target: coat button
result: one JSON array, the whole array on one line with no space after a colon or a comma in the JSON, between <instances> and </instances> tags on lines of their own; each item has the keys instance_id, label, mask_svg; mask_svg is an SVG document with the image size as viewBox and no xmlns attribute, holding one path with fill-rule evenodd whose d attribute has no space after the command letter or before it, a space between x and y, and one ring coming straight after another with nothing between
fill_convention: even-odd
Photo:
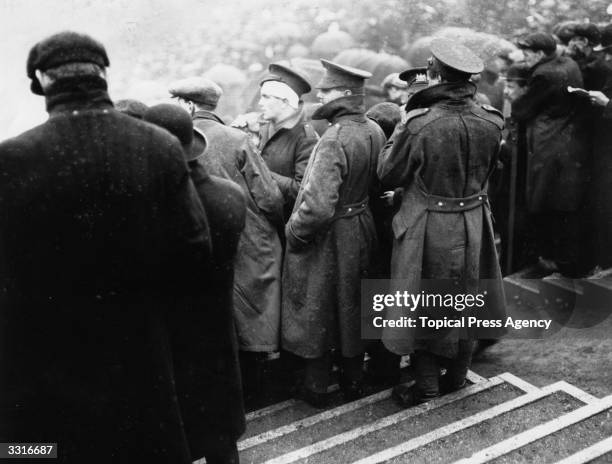
<instances>
[{"instance_id":1,"label":"coat button","mask_svg":"<svg viewBox=\"0 0 612 464\"><path fill-rule=\"evenodd\" d=\"M464 206L464 202L460 202L459 205L459 206L463 207Z\"/></svg>"},{"instance_id":2,"label":"coat button","mask_svg":"<svg viewBox=\"0 0 612 464\"><path fill-rule=\"evenodd\" d=\"M74 115L78 115L79 113L77 110L73 110L72 114Z\"/></svg>"},{"instance_id":3,"label":"coat button","mask_svg":"<svg viewBox=\"0 0 612 464\"><path fill-rule=\"evenodd\" d=\"M348 208L348 212L351 212L352 210L352 208Z\"/></svg>"},{"instance_id":4,"label":"coat button","mask_svg":"<svg viewBox=\"0 0 612 464\"><path fill-rule=\"evenodd\" d=\"M482 196L479 196L478 199L480 201L482 201Z\"/></svg>"},{"instance_id":5,"label":"coat button","mask_svg":"<svg viewBox=\"0 0 612 464\"><path fill-rule=\"evenodd\" d=\"M436 204L439 206L443 206L443 201L442 203L441 201Z\"/></svg>"}]
</instances>

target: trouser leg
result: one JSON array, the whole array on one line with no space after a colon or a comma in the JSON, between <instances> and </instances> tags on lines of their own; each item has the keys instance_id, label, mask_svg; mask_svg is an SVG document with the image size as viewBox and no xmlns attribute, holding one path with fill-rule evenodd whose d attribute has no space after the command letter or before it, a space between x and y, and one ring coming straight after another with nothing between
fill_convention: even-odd
<instances>
[{"instance_id":1,"label":"trouser leg","mask_svg":"<svg viewBox=\"0 0 612 464\"><path fill-rule=\"evenodd\" d=\"M458 340L458 351L456 356L451 359L445 359L443 364L446 369L446 373L443 378L443 393L455 391L465 386L467 372L471 364L474 342L471 340Z\"/></svg>"},{"instance_id":2,"label":"trouser leg","mask_svg":"<svg viewBox=\"0 0 612 464\"><path fill-rule=\"evenodd\" d=\"M304 387L311 392L320 393L326 393L331 379L331 373L332 361L331 354L329 353L319 358L307 359L305 360L304 381Z\"/></svg>"},{"instance_id":3,"label":"trouser leg","mask_svg":"<svg viewBox=\"0 0 612 464\"><path fill-rule=\"evenodd\" d=\"M413 364L417 393L421 400L439 396L439 379L440 369L438 356L428 351L422 350L416 350L410 360L415 363Z\"/></svg>"},{"instance_id":4,"label":"trouser leg","mask_svg":"<svg viewBox=\"0 0 612 464\"><path fill-rule=\"evenodd\" d=\"M219 437L213 437L206 449L204 455L207 464L239 464L239 456L235 439L231 439L225 436L217 436ZM218 440L215 442L215 438Z\"/></svg>"}]
</instances>

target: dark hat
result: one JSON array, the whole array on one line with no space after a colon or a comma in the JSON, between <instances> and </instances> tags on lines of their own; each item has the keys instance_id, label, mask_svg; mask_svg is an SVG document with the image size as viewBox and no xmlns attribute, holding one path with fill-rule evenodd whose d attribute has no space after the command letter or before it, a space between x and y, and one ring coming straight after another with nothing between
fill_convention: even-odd
<instances>
[{"instance_id":1,"label":"dark hat","mask_svg":"<svg viewBox=\"0 0 612 464\"><path fill-rule=\"evenodd\" d=\"M536 51L543 50L546 54L550 54L555 51L557 46L556 42L554 38L551 34L542 32L535 32L528 35L522 38L517 41L517 46L522 49L528 49Z\"/></svg>"},{"instance_id":2,"label":"dark hat","mask_svg":"<svg viewBox=\"0 0 612 464\"><path fill-rule=\"evenodd\" d=\"M279 63L271 63L268 68L269 74L261 80L260 85L268 81L277 81L287 84L299 97L311 91L311 86L306 78L296 70Z\"/></svg>"},{"instance_id":3,"label":"dark hat","mask_svg":"<svg viewBox=\"0 0 612 464\"><path fill-rule=\"evenodd\" d=\"M364 88L365 80L373 77L370 72L349 66L339 64L323 59L320 60L325 70L324 75L316 86L319 89L329 89L341 87L357 89Z\"/></svg>"},{"instance_id":4,"label":"dark hat","mask_svg":"<svg viewBox=\"0 0 612 464\"><path fill-rule=\"evenodd\" d=\"M216 107L223 92L220 86L213 81L209 79L201 77L190 77L172 83L169 87L169 93L174 97L180 97L198 103Z\"/></svg>"},{"instance_id":5,"label":"dark hat","mask_svg":"<svg viewBox=\"0 0 612 464\"><path fill-rule=\"evenodd\" d=\"M555 25L552 30L552 32L563 44L567 45L569 41L574 35L574 29L578 22L574 21L565 21Z\"/></svg>"},{"instance_id":6,"label":"dark hat","mask_svg":"<svg viewBox=\"0 0 612 464\"><path fill-rule=\"evenodd\" d=\"M399 106L390 102L382 102L373 106L366 112L366 116L376 122L381 128L385 134L386 138L390 137L394 130L396 125L401 121L401 110Z\"/></svg>"},{"instance_id":7,"label":"dark hat","mask_svg":"<svg viewBox=\"0 0 612 464\"><path fill-rule=\"evenodd\" d=\"M607 49L612 46L612 24L608 24L601 29L601 44L593 48L594 51L601 51Z\"/></svg>"},{"instance_id":8,"label":"dark hat","mask_svg":"<svg viewBox=\"0 0 612 464\"><path fill-rule=\"evenodd\" d=\"M137 100L131 99L120 99L122 100L115 101L114 105L117 110L130 116L134 117L138 119L143 119L143 115L148 110L148 106L141 102Z\"/></svg>"},{"instance_id":9,"label":"dark hat","mask_svg":"<svg viewBox=\"0 0 612 464\"><path fill-rule=\"evenodd\" d=\"M192 161L203 155L206 147L205 137L199 132L194 129L192 120L188 112L178 105L165 103L167 104L160 104L150 107L145 113L143 119L165 129L179 139L184 151L186 161Z\"/></svg>"},{"instance_id":10,"label":"dark hat","mask_svg":"<svg viewBox=\"0 0 612 464\"><path fill-rule=\"evenodd\" d=\"M599 28L595 24L589 23L582 23L574 26L573 31L572 37L580 36L588 39L591 44L599 44L601 39L601 34Z\"/></svg>"},{"instance_id":11,"label":"dark hat","mask_svg":"<svg viewBox=\"0 0 612 464\"><path fill-rule=\"evenodd\" d=\"M468 48L458 42L445 38L434 38L430 45L430 50L433 56L441 63L451 69L468 74L477 74L483 71L484 67L483 61L473 52Z\"/></svg>"},{"instance_id":12,"label":"dark hat","mask_svg":"<svg viewBox=\"0 0 612 464\"><path fill-rule=\"evenodd\" d=\"M101 67L107 67L110 63L104 47L101 43L87 35L69 31L65 31L53 35L39 42L33 46L29 53L26 66L27 76L32 80L31 87L32 92L36 94L43 95L42 88L39 83L35 73L36 70L45 71L63 64L77 62L85 62L97 64Z\"/></svg>"},{"instance_id":13,"label":"dark hat","mask_svg":"<svg viewBox=\"0 0 612 464\"><path fill-rule=\"evenodd\" d=\"M530 66L524 63L515 63L510 66L507 70L505 80L507 81L524 83L528 80L530 71Z\"/></svg>"},{"instance_id":14,"label":"dark hat","mask_svg":"<svg viewBox=\"0 0 612 464\"><path fill-rule=\"evenodd\" d=\"M404 71L399 74L399 78L404 81L409 85L413 84L415 82L423 82L427 83L427 67L417 67L415 68L410 68Z\"/></svg>"}]
</instances>

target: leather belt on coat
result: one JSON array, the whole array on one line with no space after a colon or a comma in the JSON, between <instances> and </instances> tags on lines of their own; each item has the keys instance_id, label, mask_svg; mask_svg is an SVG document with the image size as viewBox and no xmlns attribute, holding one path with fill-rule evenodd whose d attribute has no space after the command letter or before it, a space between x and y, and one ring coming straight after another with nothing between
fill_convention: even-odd
<instances>
[{"instance_id":1,"label":"leather belt on coat","mask_svg":"<svg viewBox=\"0 0 612 464\"><path fill-rule=\"evenodd\" d=\"M462 198L448 197L443 197L422 192L426 198L428 211L455 213L474 209L484 205L488 205L488 195L483 192L478 193L471 196Z\"/></svg>"},{"instance_id":2,"label":"leather belt on coat","mask_svg":"<svg viewBox=\"0 0 612 464\"><path fill-rule=\"evenodd\" d=\"M342 218L354 216L362 213L367 208L369 199L367 196L365 199L357 203L349 204L337 207L334 215L332 221Z\"/></svg>"}]
</instances>

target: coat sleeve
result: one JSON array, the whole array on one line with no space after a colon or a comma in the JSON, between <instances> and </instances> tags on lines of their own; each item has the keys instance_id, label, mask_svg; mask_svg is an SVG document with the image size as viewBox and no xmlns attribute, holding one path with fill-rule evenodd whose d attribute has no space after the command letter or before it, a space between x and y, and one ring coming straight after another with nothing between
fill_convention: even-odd
<instances>
[{"instance_id":1,"label":"coat sleeve","mask_svg":"<svg viewBox=\"0 0 612 464\"><path fill-rule=\"evenodd\" d=\"M242 157L243 163L241 167L241 173L244 178L248 188L248 192L251 196L257 206L270 222L274 224L282 224L283 220L283 196L276 182L273 178L271 172L260 155L255 151L247 141L245 141L242 150Z\"/></svg>"},{"instance_id":2,"label":"coat sleeve","mask_svg":"<svg viewBox=\"0 0 612 464\"><path fill-rule=\"evenodd\" d=\"M307 180L300 198L300 204L295 207L286 228L286 233L288 241L307 243L311 241L316 233L322 228L333 218L339 198L339 193L343 180L347 173L347 158L340 141L335 137L329 137L322 140L313 156L314 157Z\"/></svg>"},{"instance_id":3,"label":"coat sleeve","mask_svg":"<svg viewBox=\"0 0 612 464\"><path fill-rule=\"evenodd\" d=\"M274 178L283 194L287 204L293 204L296 199L310 155L317 141L317 137L305 135L299 139L296 145L294 161L294 177L283 176L276 173L272 173L272 177Z\"/></svg>"},{"instance_id":4,"label":"coat sleeve","mask_svg":"<svg viewBox=\"0 0 612 464\"><path fill-rule=\"evenodd\" d=\"M406 126L399 123L394 132L382 149L378 160L377 173L382 185L383 189L387 189L392 190L400 187L404 187L408 179L413 168L414 161L413 157L409 157L411 147L413 144L414 134L411 134Z\"/></svg>"},{"instance_id":5,"label":"coat sleeve","mask_svg":"<svg viewBox=\"0 0 612 464\"><path fill-rule=\"evenodd\" d=\"M542 111L542 107L552 98L554 98L558 91L558 89L553 81L546 74L534 75L529 82L527 91L520 97L515 100L512 104L512 116L518 120L523 121L532 119Z\"/></svg>"}]
</instances>

